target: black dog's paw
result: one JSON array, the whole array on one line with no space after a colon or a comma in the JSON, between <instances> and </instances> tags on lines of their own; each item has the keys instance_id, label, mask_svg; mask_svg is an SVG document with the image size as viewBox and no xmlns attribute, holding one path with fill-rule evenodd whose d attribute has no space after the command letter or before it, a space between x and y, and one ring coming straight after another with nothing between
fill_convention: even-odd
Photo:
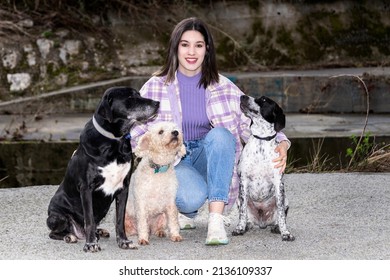
<instances>
[{"instance_id":1,"label":"black dog's paw","mask_svg":"<svg viewBox=\"0 0 390 280\"><path fill-rule=\"evenodd\" d=\"M282 241L294 241L295 239L295 237L290 233L286 233L288 234L282 234Z\"/></svg>"},{"instance_id":2,"label":"black dog's paw","mask_svg":"<svg viewBox=\"0 0 390 280\"><path fill-rule=\"evenodd\" d=\"M68 234L63 238L66 243L77 243L78 239L74 234L68 233L70 234Z\"/></svg>"},{"instance_id":3,"label":"black dog's paw","mask_svg":"<svg viewBox=\"0 0 390 280\"><path fill-rule=\"evenodd\" d=\"M117 239L117 241L119 248L124 249L137 249L139 248L135 245L134 245L132 241L124 239Z\"/></svg>"},{"instance_id":4,"label":"black dog's paw","mask_svg":"<svg viewBox=\"0 0 390 280\"><path fill-rule=\"evenodd\" d=\"M95 243L86 243L84 246L83 251L86 252L93 252L91 253L97 252L101 250L100 245L98 243L94 242Z\"/></svg>"}]
</instances>

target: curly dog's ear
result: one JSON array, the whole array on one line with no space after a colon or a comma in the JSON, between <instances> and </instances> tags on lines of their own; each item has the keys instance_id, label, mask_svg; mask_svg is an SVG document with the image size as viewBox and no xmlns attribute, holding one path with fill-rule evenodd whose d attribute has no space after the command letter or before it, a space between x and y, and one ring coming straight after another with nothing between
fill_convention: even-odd
<instances>
[{"instance_id":1,"label":"curly dog's ear","mask_svg":"<svg viewBox=\"0 0 390 280\"><path fill-rule=\"evenodd\" d=\"M147 156L151 139L151 136L149 132L146 132L139 140L136 147L134 152L136 156L141 158Z\"/></svg>"},{"instance_id":2,"label":"curly dog's ear","mask_svg":"<svg viewBox=\"0 0 390 280\"><path fill-rule=\"evenodd\" d=\"M179 156L182 157L186 155L186 148L184 144L182 144L180 149L178 153Z\"/></svg>"}]
</instances>

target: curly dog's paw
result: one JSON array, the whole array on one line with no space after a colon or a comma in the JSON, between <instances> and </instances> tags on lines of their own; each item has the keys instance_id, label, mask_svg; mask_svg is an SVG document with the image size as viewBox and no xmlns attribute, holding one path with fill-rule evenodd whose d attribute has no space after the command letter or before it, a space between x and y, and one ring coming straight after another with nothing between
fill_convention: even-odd
<instances>
[{"instance_id":1,"label":"curly dog's paw","mask_svg":"<svg viewBox=\"0 0 390 280\"><path fill-rule=\"evenodd\" d=\"M180 235L172 235L170 239L174 242L179 242L183 240L182 236Z\"/></svg>"},{"instance_id":2,"label":"curly dog's paw","mask_svg":"<svg viewBox=\"0 0 390 280\"><path fill-rule=\"evenodd\" d=\"M149 245L150 244L148 240L144 239L139 239L138 242L139 245Z\"/></svg>"},{"instance_id":3,"label":"curly dog's paw","mask_svg":"<svg viewBox=\"0 0 390 280\"><path fill-rule=\"evenodd\" d=\"M163 230L158 230L158 232L157 230L155 234L156 236L161 238L166 237L166 232Z\"/></svg>"}]
</instances>

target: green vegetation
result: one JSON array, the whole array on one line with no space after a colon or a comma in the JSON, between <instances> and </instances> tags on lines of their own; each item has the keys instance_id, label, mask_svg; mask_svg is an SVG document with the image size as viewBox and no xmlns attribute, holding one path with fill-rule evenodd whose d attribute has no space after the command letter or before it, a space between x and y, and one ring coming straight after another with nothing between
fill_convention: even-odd
<instances>
[{"instance_id":1,"label":"green vegetation","mask_svg":"<svg viewBox=\"0 0 390 280\"><path fill-rule=\"evenodd\" d=\"M374 145L371 134L368 131L364 136L360 144L359 143L359 138L353 134L350 138L354 147L355 148L348 148L346 152L346 156L352 158L354 154L355 153L354 161L354 166L358 165L362 162L366 161L368 157L372 152ZM356 150L356 153L354 151Z\"/></svg>"}]
</instances>

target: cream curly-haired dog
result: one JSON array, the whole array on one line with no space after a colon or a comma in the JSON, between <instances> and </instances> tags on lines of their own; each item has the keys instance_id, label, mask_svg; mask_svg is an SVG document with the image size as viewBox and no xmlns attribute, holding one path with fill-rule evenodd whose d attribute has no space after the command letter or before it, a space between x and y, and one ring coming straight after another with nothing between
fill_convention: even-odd
<instances>
[{"instance_id":1,"label":"cream curly-haired dog","mask_svg":"<svg viewBox=\"0 0 390 280\"><path fill-rule=\"evenodd\" d=\"M182 133L174 123L168 122L160 122L151 126L147 132L140 138L135 151L136 156L142 158L137 168L132 176L129 190L128 201L126 209L125 228L127 236L138 234L138 243L141 245L149 245L149 233L154 234L159 237L165 237L167 224L170 232L170 239L173 241L181 241L180 230L178 222L178 213L175 201L178 183L174 169L174 164L175 160L185 155L186 151L183 141Z\"/></svg>"}]
</instances>

